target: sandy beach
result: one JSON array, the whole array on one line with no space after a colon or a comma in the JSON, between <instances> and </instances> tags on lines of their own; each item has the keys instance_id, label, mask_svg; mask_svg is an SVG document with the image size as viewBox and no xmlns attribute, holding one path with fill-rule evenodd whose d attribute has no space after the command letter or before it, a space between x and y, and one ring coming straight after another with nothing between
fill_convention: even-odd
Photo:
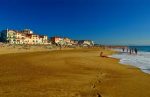
<instances>
[{"instance_id":1,"label":"sandy beach","mask_svg":"<svg viewBox=\"0 0 150 97\"><path fill-rule=\"evenodd\" d=\"M0 44L0 54L16 53L21 53L32 52L43 51L47 51L56 50L59 48L57 47L50 46L46 45L48 46L36 45L16 45L4 44Z\"/></svg>"},{"instance_id":2,"label":"sandy beach","mask_svg":"<svg viewBox=\"0 0 150 97\"><path fill-rule=\"evenodd\" d=\"M41 50L41 52L36 52L16 53L17 51L14 53L4 54L1 49L0 60L0 97L149 97L150 95L150 75L145 73L134 67L127 65L123 65L118 63L119 60L112 58L99 57L100 49L71 49L73 50L63 50L47 51ZM113 51L101 49L104 53L104 55L109 55L114 53Z\"/></svg>"}]
</instances>

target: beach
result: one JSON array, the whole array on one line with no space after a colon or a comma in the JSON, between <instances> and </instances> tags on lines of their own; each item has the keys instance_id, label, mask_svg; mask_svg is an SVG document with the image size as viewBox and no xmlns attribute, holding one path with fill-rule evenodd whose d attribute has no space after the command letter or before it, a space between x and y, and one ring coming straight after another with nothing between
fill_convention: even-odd
<instances>
[{"instance_id":1,"label":"beach","mask_svg":"<svg viewBox=\"0 0 150 97\"><path fill-rule=\"evenodd\" d=\"M6 44L0 43L0 54L16 53L21 53L32 52L43 51L47 51L56 50L59 48L57 47L46 45L20 45L10 44Z\"/></svg>"},{"instance_id":2,"label":"beach","mask_svg":"<svg viewBox=\"0 0 150 97\"><path fill-rule=\"evenodd\" d=\"M131 55L129 52L126 51L129 49L125 49L124 53L121 48L120 50L118 49L117 48L118 53L111 55L110 57L116 58L120 60L120 62L118 63L125 64L129 64L138 68L142 70L140 71L146 72L144 73L149 73L150 75L150 53L149 49L150 51L150 46L130 46L128 47L132 49L134 48L138 49L138 53L137 54L133 52Z\"/></svg>"},{"instance_id":3,"label":"beach","mask_svg":"<svg viewBox=\"0 0 150 97\"><path fill-rule=\"evenodd\" d=\"M119 60L114 58L100 57L99 55L101 50L105 56L115 53L114 51L101 49L97 48L77 48L79 49L55 50L31 50L31 52L26 52L22 53L22 52L17 53L17 49L15 53L1 53L0 56L0 97L149 97L150 95L150 83L149 85L150 79L150 75L142 72L141 70L135 67L125 64L119 64Z\"/></svg>"}]
</instances>

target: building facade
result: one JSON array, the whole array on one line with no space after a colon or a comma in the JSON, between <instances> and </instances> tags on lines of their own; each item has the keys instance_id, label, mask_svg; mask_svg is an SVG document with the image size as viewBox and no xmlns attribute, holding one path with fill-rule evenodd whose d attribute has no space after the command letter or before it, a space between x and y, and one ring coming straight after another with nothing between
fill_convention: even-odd
<instances>
[{"instance_id":1,"label":"building facade","mask_svg":"<svg viewBox=\"0 0 150 97\"><path fill-rule=\"evenodd\" d=\"M64 38L63 38L56 36L55 37L51 37L51 40L53 44L64 44Z\"/></svg>"},{"instance_id":2,"label":"building facade","mask_svg":"<svg viewBox=\"0 0 150 97\"><path fill-rule=\"evenodd\" d=\"M29 30L30 29L26 29L21 31L14 30L10 30L6 29L8 30L3 30L0 34L1 34L0 37L0 41L3 42L9 43L12 44L48 44L48 36L35 34L34 35L33 31Z\"/></svg>"},{"instance_id":3,"label":"building facade","mask_svg":"<svg viewBox=\"0 0 150 97\"><path fill-rule=\"evenodd\" d=\"M84 46L94 46L94 42L91 40L79 40L78 43L79 45Z\"/></svg>"},{"instance_id":4,"label":"building facade","mask_svg":"<svg viewBox=\"0 0 150 97\"><path fill-rule=\"evenodd\" d=\"M0 42L3 42L13 44L49 44L53 43L52 44L62 45L71 46L69 45L82 46L94 46L94 42L90 40L73 40L69 38L65 37L66 38L58 37L59 36L52 37L49 39L48 40L48 36L44 35L40 35L33 33L34 32L29 29L25 29L20 31L16 30L10 30L8 29L6 30L1 31L0 36Z\"/></svg>"}]
</instances>

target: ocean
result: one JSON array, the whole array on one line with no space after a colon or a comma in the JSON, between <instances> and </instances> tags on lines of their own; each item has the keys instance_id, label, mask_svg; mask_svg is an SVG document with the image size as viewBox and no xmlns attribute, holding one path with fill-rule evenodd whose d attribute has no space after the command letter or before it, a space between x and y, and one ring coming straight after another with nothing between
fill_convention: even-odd
<instances>
[{"instance_id":1,"label":"ocean","mask_svg":"<svg viewBox=\"0 0 150 97\"><path fill-rule=\"evenodd\" d=\"M122 50L123 49L114 49L116 50L120 52L120 53L112 55L111 57L120 59L120 63L122 64L126 64L135 66L141 69L143 72L148 73L150 74L150 46L129 46L129 48L137 48L138 52L137 56L136 54L132 54L126 53L126 48L124 53Z\"/></svg>"}]
</instances>

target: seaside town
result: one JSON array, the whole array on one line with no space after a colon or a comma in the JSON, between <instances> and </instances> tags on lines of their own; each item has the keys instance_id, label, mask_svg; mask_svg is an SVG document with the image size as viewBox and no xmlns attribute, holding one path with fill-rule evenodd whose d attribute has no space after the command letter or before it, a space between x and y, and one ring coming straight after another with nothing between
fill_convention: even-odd
<instances>
[{"instance_id":1,"label":"seaside town","mask_svg":"<svg viewBox=\"0 0 150 97\"><path fill-rule=\"evenodd\" d=\"M57 36L51 37L50 38L46 35L40 35L35 33L31 30L30 29L18 30L13 30L7 29L0 32L0 42L10 44L19 44L34 45L50 45L54 44L56 45L71 46L94 46L94 41L90 40L75 40L65 37L61 37Z\"/></svg>"},{"instance_id":2,"label":"seaside town","mask_svg":"<svg viewBox=\"0 0 150 97\"><path fill-rule=\"evenodd\" d=\"M150 0L0 0L0 78L0 97L150 97L150 27L149 29L150 21Z\"/></svg>"}]
</instances>

